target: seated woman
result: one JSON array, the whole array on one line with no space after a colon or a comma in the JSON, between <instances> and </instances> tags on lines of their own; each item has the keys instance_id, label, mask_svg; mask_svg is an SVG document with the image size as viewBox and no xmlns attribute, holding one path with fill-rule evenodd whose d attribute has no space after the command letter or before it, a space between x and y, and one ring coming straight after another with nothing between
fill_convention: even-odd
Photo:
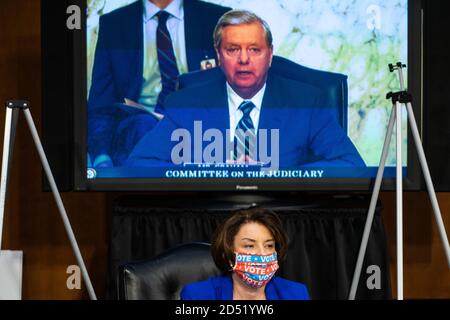
<instances>
[{"instance_id":1,"label":"seated woman","mask_svg":"<svg viewBox=\"0 0 450 320\"><path fill-rule=\"evenodd\" d=\"M287 251L287 237L278 216L271 210L259 208L251 209L238 211L230 216L214 233L212 241L212 255L217 267L223 271L223 275L210 278L204 281L188 284L181 290L181 300L309 300L308 291L304 284L298 283L274 276L279 267L278 263L285 258Z\"/></svg>"}]
</instances>

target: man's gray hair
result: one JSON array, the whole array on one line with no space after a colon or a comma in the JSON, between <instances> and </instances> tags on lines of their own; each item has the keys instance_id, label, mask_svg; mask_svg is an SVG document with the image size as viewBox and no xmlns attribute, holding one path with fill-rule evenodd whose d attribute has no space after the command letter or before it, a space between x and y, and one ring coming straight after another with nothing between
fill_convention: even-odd
<instances>
[{"instance_id":1,"label":"man's gray hair","mask_svg":"<svg viewBox=\"0 0 450 320\"><path fill-rule=\"evenodd\" d=\"M214 31L214 45L217 51L221 45L222 37L222 33L224 28L231 25L234 26L238 25L249 24L259 22L263 28L265 32L266 42L269 48L272 48L272 44L273 40L271 31L269 26L266 21L261 18L252 12L245 10L233 10L224 14L218 21Z\"/></svg>"}]
</instances>

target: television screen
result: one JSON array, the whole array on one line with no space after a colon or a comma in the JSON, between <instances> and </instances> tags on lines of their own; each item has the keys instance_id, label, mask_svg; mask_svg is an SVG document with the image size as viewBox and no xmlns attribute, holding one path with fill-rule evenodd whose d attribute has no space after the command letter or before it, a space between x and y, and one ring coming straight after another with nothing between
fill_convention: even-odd
<instances>
[{"instance_id":1,"label":"television screen","mask_svg":"<svg viewBox=\"0 0 450 320\"><path fill-rule=\"evenodd\" d=\"M76 138L78 143L75 178L77 189L104 190L367 190L377 172L392 106L385 94L401 90L398 73L389 71L388 65L400 61L409 66L403 72L406 87L420 88L420 26L414 25L420 18L416 1L283 0L253 1L227 0L173 0L166 9L167 16L159 14L160 9L149 0L89 0L82 3L85 17L81 36L75 43L75 52L79 54L76 65ZM408 136L406 111L401 119L403 139L402 144L403 172L411 189L419 184L417 160L411 151L412 137ZM384 174L386 186L393 185L396 167L395 137L392 137ZM414 94L415 101L421 101L419 89ZM416 112L422 106L414 104ZM420 124L420 114L415 115Z\"/></svg>"}]
</instances>

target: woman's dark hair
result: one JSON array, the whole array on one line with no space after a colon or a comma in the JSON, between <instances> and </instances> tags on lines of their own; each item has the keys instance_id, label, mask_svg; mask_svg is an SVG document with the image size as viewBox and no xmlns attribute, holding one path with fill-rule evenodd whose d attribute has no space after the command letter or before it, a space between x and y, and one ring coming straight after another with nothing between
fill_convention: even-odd
<instances>
[{"instance_id":1,"label":"woman's dark hair","mask_svg":"<svg viewBox=\"0 0 450 320\"><path fill-rule=\"evenodd\" d=\"M226 273L231 272L230 267L230 262L234 262L234 238L239 231L242 225L251 222L258 223L267 227L274 237L275 243L275 248L277 252L279 262L285 258L287 251L287 236L280 219L276 213L268 209L255 207L250 209L240 210L233 213L216 230L212 238L212 245L211 249L213 258L218 268Z\"/></svg>"}]
</instances>

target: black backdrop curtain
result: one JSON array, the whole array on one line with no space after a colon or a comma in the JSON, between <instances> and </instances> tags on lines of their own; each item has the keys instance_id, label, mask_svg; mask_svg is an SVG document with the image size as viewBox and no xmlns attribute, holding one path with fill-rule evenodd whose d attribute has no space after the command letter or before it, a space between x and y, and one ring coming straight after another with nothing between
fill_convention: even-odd
<instances>
[{"instance_id":1,"label":"black backdrop curtain","mask_svg":"<svg viewBox=\"0 0 450 320\"><path fill-rule=\"evenodd\" d=\"M340 198L317 196L299 200L285 199L278 200L259 198L255 200L258 205L269 208L278 213L288 234L289 246L287 259L281 265L278 276L307 284L312 299L347 299L352 279L369 204L368 198L364 196L356 196ZM148 259L170 248L182 243L198 241L209 242L213 232L233 210L251 206L252 200L233 199L229 200L199 200L177 197L166 198L147 196L125 196L114 200L109 257L109 265L106 298L117 299L117 268L121 263ZM389 264L385 234L381 214L382 208L378 204L358 288L357 299L391 299ZM369 278L372 274L366 272L367 268L374 265L380 269L380 289L368 289L366 282L375 283L376 278Z\"/></svg>"}]
</instances>

